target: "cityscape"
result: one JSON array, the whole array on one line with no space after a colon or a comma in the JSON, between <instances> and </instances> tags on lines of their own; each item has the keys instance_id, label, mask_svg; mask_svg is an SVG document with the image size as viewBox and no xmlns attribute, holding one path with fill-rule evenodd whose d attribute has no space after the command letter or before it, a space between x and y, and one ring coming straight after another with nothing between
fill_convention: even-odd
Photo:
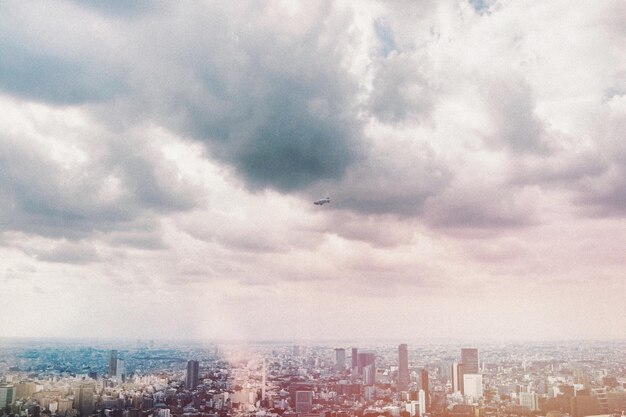
<instances>
[{"instance_id":1,"label":"cityscape","mask_svg":"<svg viewBox=\"0 0 626 417\"><path fill-rule=\"evenodd\" d=\"M583 342L485 345L479 348L454 345L365 344L338 347L321 343L294 344L282 342L230 343L156 341L116 342L77 340L4 340L0 348L0 411L2 416L58 417L280 417L555 417L626 416L626 342Z\"/></svg>"},{"instance_id":2,"label":"cityscape","mask_svg":"<svg viewBox=\"0 0 626 417\"><path fill-rule=\"evenodd\" d=\"M626 417L626 0L0 0L0 417Z\"/></svg>"}]
</instances>

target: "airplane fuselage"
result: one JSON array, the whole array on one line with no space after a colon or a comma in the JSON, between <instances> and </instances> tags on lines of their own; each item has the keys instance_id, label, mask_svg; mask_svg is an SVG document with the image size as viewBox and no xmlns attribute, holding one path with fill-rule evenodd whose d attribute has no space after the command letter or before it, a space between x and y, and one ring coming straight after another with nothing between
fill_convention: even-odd
<instances>
[{"instance_id":1,"label":"airplane fuselage","mask_svg":"<svg viewBox=\"0 0 626 417\"><path fill-rule=\"evenodd\" d=\"M320 206L325 204L330 203L330 198L324 198L326 199L321 199L316 201L315 200L313 204L317 205L321 205Z\"/></svg>"}]
</instances>

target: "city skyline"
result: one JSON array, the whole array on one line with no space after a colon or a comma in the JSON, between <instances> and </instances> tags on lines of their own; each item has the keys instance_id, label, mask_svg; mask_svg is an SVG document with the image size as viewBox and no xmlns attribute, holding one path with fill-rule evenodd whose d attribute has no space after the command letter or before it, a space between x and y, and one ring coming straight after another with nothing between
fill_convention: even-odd
<instances>
[{"instance_id":1,"label":"city skyline","mask_svg":"<svg viewBox=\"0 0 626 417\"><path fill-rule=\"evenodd\" d=\"M29 344L26 349L0 343L0 414L7 417L252 417L260 415L275 417L475 417L619 417L626 411L625 342L564 344L552 343L505 345L500 343L481 347L407 344L379 346L350 345L359 352L358 366L337 366L337 352L345 349L330 344L304 345L277 343L260 344L246 347L242 344L220 345L138 343L130 345L75 344L67 340L65 344L44 342ZM111 358L118 358L120 353L131 371L121 380L110 371ZM472 373L463 372L463 386L455 384L454 366L460 359ZM408 383L402 374L405 360L409 373ZM479 360L478 369L471 364Z\"/></svg>"},{"instance_id":2,"label":"city skyline","mask_svg":"<svg viewBox=\"0 0 626 417\"><path fill-rule=\"evenodd\" d=\"M492 341L616 340L625 338L626 248L626 74L623 0L527 2L507 0L292 2L85 2L65 0L56 3L3 1L0 26L0 290L3 295L0 338L190 339L195 340L391 340L410 344L413 340Z\"/></svg>"}]
</instances>

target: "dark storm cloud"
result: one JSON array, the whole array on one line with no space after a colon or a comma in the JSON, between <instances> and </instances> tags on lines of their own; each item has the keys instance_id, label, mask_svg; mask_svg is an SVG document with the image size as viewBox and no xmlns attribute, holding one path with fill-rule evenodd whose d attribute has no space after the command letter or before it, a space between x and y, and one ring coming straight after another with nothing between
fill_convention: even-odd
<instances>
[{"instance_id":1,"label":"dark storm cloud","mask_svg":"<svg viewBox=\"0 0 626 417\"><path fill-rule=\"evenodd\" d=\"M245 132L238 129L245 121L233 121L231 130L228 135L228 143L220 142L216 144L217 154L231 161L245 177L248 183L255 187L269 186L284 191L300 189L324 178L340 179L345 170L358 156L357 144L359 129L354 120L342 107L350 107L345 96L336 92L342 89L336 85L337 81L323 76L320 80L268 80L269 93L262 103L256 101L255 106L263 106L265 115ZM244 119L245 113L238 116Z\"/></svg>"},{"instance_id":2,"label":"dark storm cloud","mask_svg":"<svg viewBox=\"0 0 626 417\"><path fill-rule=\"evenodd\" d=\"M0 64L0 87L7 93L55 104L79 103L112 132L123 132L148 125L160 126L205 145L210 157L230 165L252 191L270 187L283 192L342 196L332 203L335 208L368 215L425 216L425 204L430 204L429 224L439 228L466 222L470 227L513 226L529 224L525 211L518 208L510 212L468 196L462 198L440 197L449 189L457 172L444 158L423 143L392 140L376 146L363 133L364 120L374 117L391 127L426 119L436 104L437 93L428 75L429 63L410 51L416 40L395 38L391 25L374 21L386 55L372 58L372 94L365 98L344 60L353 46L348 29L354 17L333 7L331 2L312 3L294 15L277 13L280 7L255 8L240 4L188 3L164 3L149 9L113 3L102 9L100 5L71 3L77 16L100 16L107 25L107 36L93 36L87 27L84 39L75 40L83 51L64 55L58 44L53 49L38 37L4 35L11 62ZM64 173L42 155L34 156L22 150L15 161L7 162L10 174L0 198L8 203L9 230L15 227L65 236L97 230L117 230L120 224L133 223L141 214L191 209L197 201L145 141L104 138L108 145L93 149L97 161L85 174ZM495 127L485 139L490 147L514 154L531 154L548 150L543 123L535 116L533 92L520 76L488 81L484 93ZM100 202L93 190L104 189L113 176L123 192L113 201ZM22 158L48 174L41 178L18 168ZM67 21L38 21L50 31L62 30ZM86 51L107 51L94 62ZM411 13L420 13L410 2ZM158 246L150 235L146 239Z\"/></svg>"},{"instance_id":3,"label":"dark storm cloud","mask_svg":"<svg viewBox=\"0 0 626 417\"><path fill-rule=\"evenodd\" d=\"M2 230L18 230L41 235L77 239L101 231L110 233L123 228L132 229L139 218L157 213L188 209L198 204L188 188L148 141L124 137L127 132L147 124L162 126L205 144L211 156L232 165L252 190L268 187L284 191L300 190L321 180L340 180L348 167L365 155L361 147L361 121L357 118L356 84L341 62L349 38L344 29L352 17L341 13L334 14L330 3L320 3L302 12L310 21L307 29L296 27L285 29L271 7L262 9L217 5L168 5L146 12L114 3L105 6L69 2L63 5L76 24L69 34L63 15L42 16L22 9L18 2L9 9L13 16L0 32L3 59L0 65L0 88L7 94L55 105L81 105L108 133L97 142L92 137L77 145L90 157L89 165L67 170L18 134L0 139ZM161 246L150 233L114 239L155 247ZM37 27L43 33L60 33L59 38L49 39L34 32L22 31L20 27ZM117 16L133 17L120 21Z\"/></svg>"},{"instance_id":4,"label":"dark storm cloud","mask_svg":"<svg viewBox=\"0 0 626 417\"><path fill-rule=\"evenodd\" d=\"M310 13L312 21L306 30L282 28L272 9L252 10L237 6L227 7L213 5L197 9L182 5L157 15L153 13L130 27L125 35L129 40L128 66L134 68L128 76L133 92L131 97L119 100L115 109L99 106L97 112L112 123L135 123L146 119L204 143L212 156L231 165L251 189L272 188L283 191L302 189L322 179L340 179L348 167L360 158L361 122L358 118L356 101L357 85L342 64L344 48L349 39L343 29L350 23L347 16L334 16L327 3L316 3L311 10L303 10L303 14Z\"/></svg>"}]
</instances>

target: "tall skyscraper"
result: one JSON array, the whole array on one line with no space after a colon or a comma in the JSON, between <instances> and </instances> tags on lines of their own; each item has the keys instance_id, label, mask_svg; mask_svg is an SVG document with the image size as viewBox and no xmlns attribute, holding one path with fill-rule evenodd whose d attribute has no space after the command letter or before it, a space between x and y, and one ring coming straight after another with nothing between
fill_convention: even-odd
<instances>
[{"instance_id":1,"label":"tall skyscraper","mask_svg":"<svg viewBox=\"0 0 626 417\"><path fill-rule=\"evenodd\" d=\"M14 401L15 397L15 388L13 385L9 384L0 383L0 409L4 408L5 406L9 405Z\"/></svg>"},{"instance_id":2,"label":"tall skyscraper","mask_svg":"<svg viewBox=\"0 0 626 417\"><path fill-rule=\"evenodd\" d=\"M461 362L463 365L463 372L470 374L480 374L479 368L479 364L478 349L474 348L461 348Z\"/></svg>"},{"instance_id":3,"label":"tall skyscraper","mask_svg":"<svg viewBox=\"0 0 626 417\"><path fill-rule=\"evenodd\" d=\"M398 348L399 362L398 382L397 386L399 391L406 391L408 388L410 380L409 374L408 363L408 349L407 344L400 344Z\"/></svg>"},{"instance_id":4,"label":"tall skyscraper","mask_svg":"<svg viewBox=\"0 0 626 417\"><path fill-rule=\"evenodd\" d=\"M421 383L421 389L424 390L425 394L425 410L428 411L430 410L430 399L429 378L428 369L424 367L421 371L420 381Z\"/></svg>"},{"instance_id":5,"label":"tall skyscraper","mask_svg":"<svg viewBox=\"0 0 626 417\"><path fill-rule=\"evenodd\" d=\"M482 379L482 375L478 374L463 373L463 394L470 397L475 401L478 401L483 395Z\"/></svg>"},{"instance_id":6,"label":"tall skyscraper","mask_svg":"<svg viewBox=\"0 0 626 417\"><path fill-rule=\"evenodd\" d=\"M463 393L463 365L453 361L451 368L452 379L451 377L452 389L453 392L459 392Z\"/></svg>"},{"instance_id":7,"label":"tall skyscraper","mask_svg":"<svg viewBox=\"0 0 626 417\"><path fill-rule=\"evenodd\" d=\"M261 401L265 401L266 391L266 372L267 374L266 367L266 361L264 357L263 362L262 368L261 397Z\"/></svg>"},{"instance_id":8,"label":"tall skyscraper","mask_svg":"<svg viewBox=\"0 0 626 417\"><path fill-rule=\"evenodd\" d=\"M124 360L118 358L116 364L115 375L114 375L117 380L121 382L125 379L125 364Z\"/></svg>"},{"instance_id":9,"label":"tall skyscraper","mask_svg":"<svg viewBox=\"0 0 626 417\"><path fill-rule=\"evenodd\" d=\"M196 388L198 384L199 372L199 362L194 360L190 360L187 364L186 385L186 389L192 390Z\"/></svg>"},{"instance_id":10,"label":"tall skyscraper","mask_svg":"<svg viewBox=\"0 0 626 417\"><path fill-rule=\"evenodd\" d=\"M338 373L339 372L343 371L345 367L345 349L341 348L336 348L335 351L335 369Z\"/></svg>"},{"instance_id":11,"label":"tall skyscraper","mask_svg":"<svg viewBox=\"0 0 626 417\"><path fill-rule=\"evenodd\" d=\"M109 362L109 372L108 374L109 378L114 378L117 374L117 359L118 361L117 354L117 350L112 350L110 351Z\"/></svg>"},{"instance_id":12,"label":"tall skyscraper","mask_svg":"<svg viewBox=\"0 0 626 417\"><path fill-rule=\"evenodd\" d=\"M375 366L375 353L373 352L359 352L358 355L358 373L359 375L363 375L363 370L366 366L373 365Z\"/></svg>"},{"instance_id":13,"label":"tall skyscraper","mask_svg":"<svg viewBox=\"0 0 626 417\"><path fill-rule=\"evenodd\" d=\"M421 389L420 389L418 394L419 408L419 417L423 416L426 412L426 403L427 403L425 390Z\"/></svg>"},{"instance_id":14,"label":"tall skyscraper","mask_svg":"<svg viewBox=\"0 0 626 417\"><path fill-rule=\"evenodd\" d=\"M352 371L355 372L355 371L358 367L358 349L353 347L352 350L351 363L352 361Z\"/></svg>"},{"instance_id":15,"label":"tall skyscraper","mask_svg":"<svg viewBox=\"0 0 626 417\"><path fill-rule=\"evenodd\" d=\"M74 407L79 413L80 417L87 417L91 415L94 411L94 405L95 385L91 383L82 383L74 390Z\"/></svg>"},{"instance_id":16,"label":"tall skyscraper","mask_svg":"<svg viewBox=\"0 0 626 417\"><path fill-rule=\"evenodd\" d=\"M371 386L375 385L375 379L376 369L374 364L370 364L368 365L363 367L363 384L367 386Z\"/></svg>"}]
</instances>

